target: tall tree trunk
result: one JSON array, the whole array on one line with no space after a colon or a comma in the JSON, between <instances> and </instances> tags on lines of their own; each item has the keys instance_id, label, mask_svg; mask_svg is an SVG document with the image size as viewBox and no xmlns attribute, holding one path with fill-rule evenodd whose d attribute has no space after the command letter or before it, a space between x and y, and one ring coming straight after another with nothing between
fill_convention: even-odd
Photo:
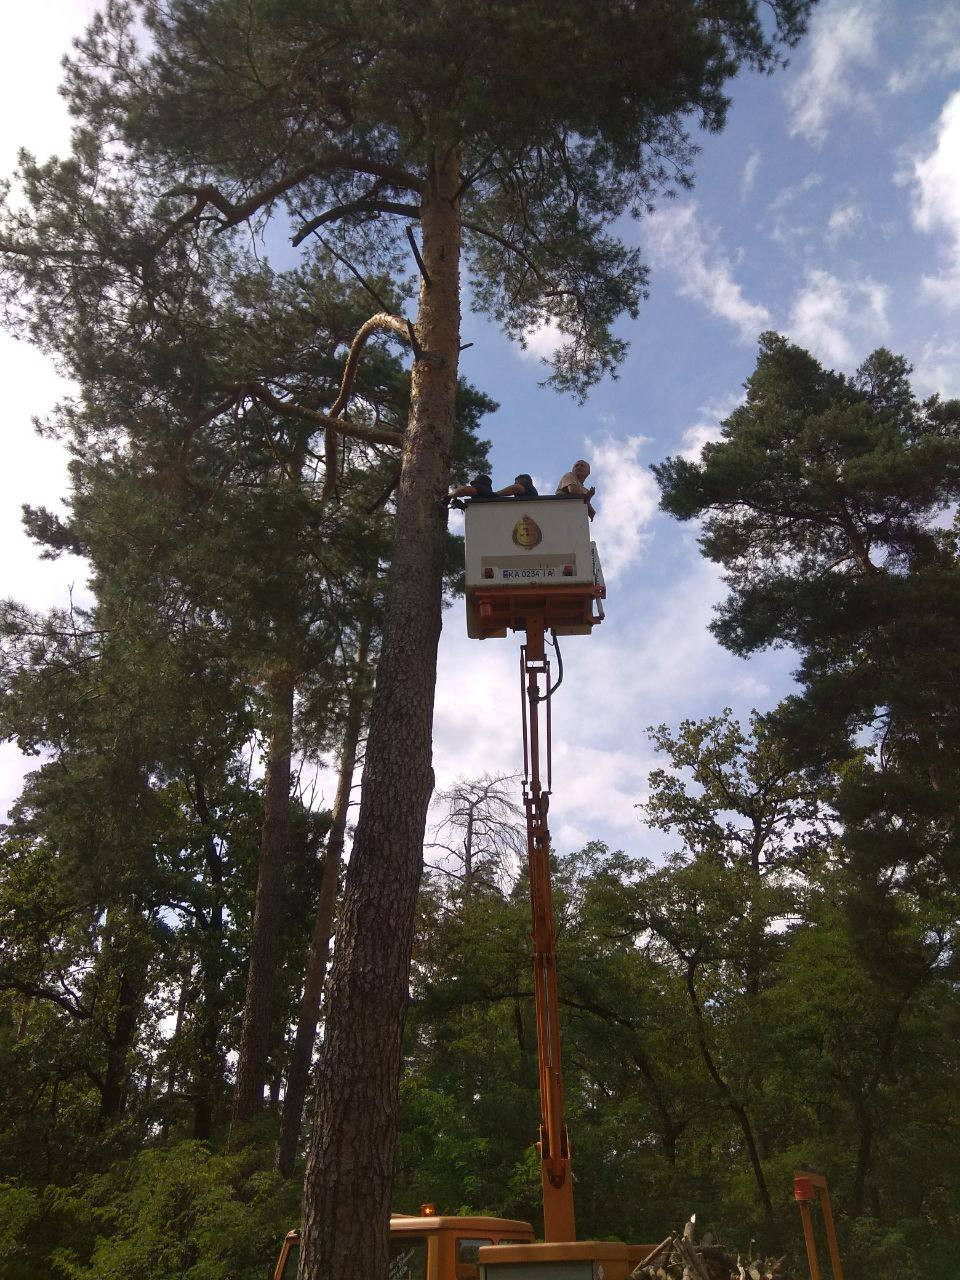
<instances>
[{"instance_id":1,"label":"tall tree trunk","mask_svg":"<svg viewBox=\"0 0 960 1280\"><path fill-rule=\"evenodd\" d=\"M203 923L199 957L200 1005L198 1017L198 1051L193 1092L193 1137L204 1142L212 1137L215 1109L223 1091L224 1066L220 1043L223 1003L223 983L226 967L224 928L224 888L223 861L217 843L203 778L197 770L194 774L194 797L196 813L204 827L204 852L210 889L210 914Z\"/></svg>"},{"instance_id":2,"label":"tall tree trunk","mask_svg":"<svg viewBox=\"0 0 960 1280\"><path fill-rule=\"evenodd\" d=\"M265 783L265 800L258 879L250 944L250 953L230 1132L231 1142L236 1142L261 1108L267 1069L279 955L283 871L287 850L295 677L292 667L280 666L268 676L271 721Z\"/></svg>"},{"instance_id":3,"label":"tall tree trunk","mask_svg":"<svg viewBox=\"0 0 960 1280\"><path fill-rule=\"evenodd\" d=\"M328 961L337 889L366 694L366 673L371 627L371 622L365 622L359 639L348 708L341 745L338 784L326 846L323 870L295 1038L287 1080L275 1166L282 1175L289 1176L293 1168L300 1131Z\"/></svg>"},{"instance_id":4,"label":"tall tree trunk","mask_svg":"<svg viewBox=\"0 0 960 1280\"><path fill-rule=\"evenodd\" d=\"M459 339L459 163L454 150L434 154L421 205L423 260L430 281L422 279L416 332L419 348L412 371L410 416L405 436L382 648L365 755L359 816L347 877L329 988L329 1008L319 1069L316 1116L304 1183L302 1280L387 1280L389 1219L403 1025L409 997L409 969L427 809L433 788L432 725L441 606L449 453L453 430Z\"/></svg>"},{"instance_id":5,"label":"tall tree trunk","mask_svg":"<svg viewBox=\"0 0 960 1280\"><path fill-rule=\"evenodd\" d=\"M95 1131L100 1132L123 1114L126 1102L131 1050L133 1046L143 1004L147 964L147 953L140 938L129 934L119 945L117 954L111 958L111 967L117 966L116 1002L112 1028L107 1032L104 1074Z\"/></svg>"}]
</instances>

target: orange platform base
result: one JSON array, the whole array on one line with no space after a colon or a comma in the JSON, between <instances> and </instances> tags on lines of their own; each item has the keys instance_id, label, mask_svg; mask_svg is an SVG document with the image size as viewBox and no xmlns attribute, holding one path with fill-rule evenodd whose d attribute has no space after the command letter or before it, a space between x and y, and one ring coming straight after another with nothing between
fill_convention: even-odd
<instances>
[{"instance_id":1,"label":"orange platform base","mask_svg":"<svg viewBox=\"0 0 960 1280\"><path fill-rule=\"evenodd\" d=\"M587 634L603 619L601 588L579 584L563 585L486 588L469 588L467 594L468 634L474 638L504 637L508 630L524 632L529 617L536 616L545 631L554 630L560 635ZM593 612L594 601L597 605L598 613Z\"/></svg>"}]
</instances>

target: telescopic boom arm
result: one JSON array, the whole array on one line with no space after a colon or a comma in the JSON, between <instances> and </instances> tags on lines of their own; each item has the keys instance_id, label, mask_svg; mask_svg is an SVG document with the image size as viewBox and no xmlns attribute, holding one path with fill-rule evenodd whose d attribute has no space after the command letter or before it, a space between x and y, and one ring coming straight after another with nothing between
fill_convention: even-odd
<instances>
[{"instance_id":1,"label":"telescopic boom arm","mask_svg":"<svg viewBox=\"0 0 960 1280\"><path fill-rule=\"evenodd\" d=\"M550 840L547 817L552 777L550 693L550 666L544 652L544 615L531 613L526 616L526 643L521 647L520 666L524 753L524 795L532 918L532 933L541 1110L539 1149L544 1212L544 1237L546 1242L566 1242L575 1240L575 1223L569 1143L563 1112L563 1084L558 1014L557 961L550 872ZM540 705L545 704L545 731L541 742ZM546 788L541 779L541 754L546 763Z\"/></svg>"}]
</instances>

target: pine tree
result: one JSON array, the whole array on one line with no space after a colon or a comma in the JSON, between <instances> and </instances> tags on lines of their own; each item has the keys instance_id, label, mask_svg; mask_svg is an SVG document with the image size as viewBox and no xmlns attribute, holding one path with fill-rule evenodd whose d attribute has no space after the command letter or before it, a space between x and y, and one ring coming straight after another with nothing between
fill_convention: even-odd
<instances>
[{"instance_id":1,"label":"pine tree","mask_svg":"<svg viewBox=\"0 0 960 1280\"><path fill-rule=\"evenodd\" d=\"M908 361L879 349L851 377L824 369L806 352L774 334L764 334L744 403L724 422L720 441L705 446L701 462L673 457L654 469L662 488L662 506L680 519L703 517L702 552L725 568L729 592L712 627L722 644L743 655L771 646L792 646L799 654L800 693L786 700L777 715L805 762L821 767L846 760L837 803L866 878L878 884L889 870L919 879L930 890L959 883L960 708L955 695L960 633L960 571L954 535L941 527L943 513L960 497L960 401L917 400L910 386Z\"/></svg>"}]
</instances>

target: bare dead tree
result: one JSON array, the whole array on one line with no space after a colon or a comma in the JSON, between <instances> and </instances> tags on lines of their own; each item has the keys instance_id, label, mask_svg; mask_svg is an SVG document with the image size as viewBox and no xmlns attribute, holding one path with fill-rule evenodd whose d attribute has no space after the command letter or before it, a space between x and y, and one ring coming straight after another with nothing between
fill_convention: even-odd
<instances>
[{"instance_id":1,"label":"bare dead tree","mask_svg":"<svg viewBox=\"0 0 960 1280\"><path fill-rule=\"evenodd\" d=\"M473 779L460 779L450 788L437 794L436 801L442 814L433 830L433 838L424 848L448 855L454 861L452 866L437 866L433 868L462 880L465 894L478 884L498 889L514 875L516 862L522 855L525 847L523 807L512 797L518 785L518 775L485 774Z\"/></svg>"}]
</instances>

